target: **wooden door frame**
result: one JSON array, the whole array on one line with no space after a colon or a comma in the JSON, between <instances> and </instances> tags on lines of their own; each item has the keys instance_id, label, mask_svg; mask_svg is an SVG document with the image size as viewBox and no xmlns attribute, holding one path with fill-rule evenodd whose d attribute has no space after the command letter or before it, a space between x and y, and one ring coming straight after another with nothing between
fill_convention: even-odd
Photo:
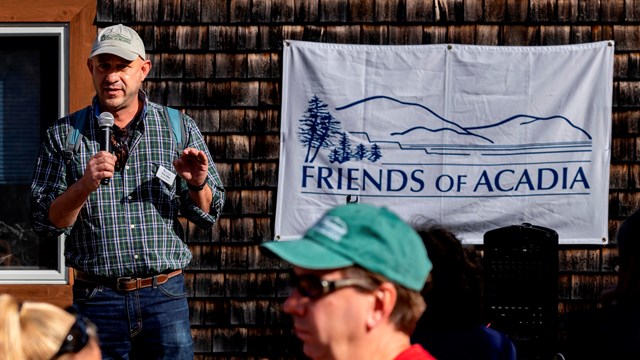
<instances>
[{"instance_id":1,"label":"wooden door frame","mask_svg":"<svg viewBox=\"0 0 640 360\"><path fill-rule=\"evenodd\" d=\"M0 23L36 23L41 24L50 23L69 24L69 45L68 94L62 94L68 98L68 106L69 112L73 112L90 103L94 93L91 78L86 66L86 61L90 53L91 46L97 32L95 24L97 0L4 0L0 12ZM71 284L56 285L48 284L35 284L0 285L0 293L9 293L22 300L45 301L61 306L66 306L72 303ZM72 279L71 273L68 279Z\"/></svg>"}]
</instances>

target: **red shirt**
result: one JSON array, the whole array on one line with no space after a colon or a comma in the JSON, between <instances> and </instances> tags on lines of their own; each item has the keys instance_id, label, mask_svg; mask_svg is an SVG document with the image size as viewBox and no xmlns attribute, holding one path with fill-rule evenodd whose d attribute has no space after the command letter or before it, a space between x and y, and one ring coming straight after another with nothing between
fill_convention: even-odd
<instances>
[{"instance_id":1,"label":"red shirt","mask_svg":"<svg viewBox=\"0 0 640 360\"><path fill-rule=\"evenodd\" d=\"M404 351L397 356L394 360L437 360L423 348L418 344L414 344L409 348Z\"/></svg>"}]
</instances>

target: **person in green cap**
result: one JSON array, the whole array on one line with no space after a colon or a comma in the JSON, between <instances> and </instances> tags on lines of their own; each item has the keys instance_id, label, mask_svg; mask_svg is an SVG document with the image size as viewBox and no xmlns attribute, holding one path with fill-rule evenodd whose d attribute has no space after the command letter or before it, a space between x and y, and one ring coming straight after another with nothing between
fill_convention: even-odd
<instances>
[{"instance_id":1,"label":"person in green cap","mask_svg":"<svg viewBox=\"0 0 640 360\"><path fill-rule=\"evenodd\" d=\"M348 204L332 208L298 240L267 242L261 246L294 266L291 276L292 291L284 304L284 311L292 316L295 334L303 341L303 352L312 359L424 360L434 358L419 345L410 345L410 335L426 306L420 292L424 285L432 266L422 241L418 234L395 214L387 209L363 204Z\"/></svg>"}]
</instances>

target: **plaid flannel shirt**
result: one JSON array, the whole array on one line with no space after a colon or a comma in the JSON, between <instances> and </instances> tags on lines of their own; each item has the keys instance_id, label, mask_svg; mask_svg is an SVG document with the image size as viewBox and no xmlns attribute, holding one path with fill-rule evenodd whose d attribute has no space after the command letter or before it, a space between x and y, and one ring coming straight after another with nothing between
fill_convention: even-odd
<instances>
[{"instance_id":1,"label":"plaid flannel shirt","mask_svg":"<svg viewBox=\"0 0 640 360\"><path fill-rule=\"evenodd\" d=\"M96 275L111 277L138 276L157 273L171 269L181 269L187 266L192 257L188 247L183 241L183 229L178 219L179 212L187 219L204 229L211 228L220 216L225 196L224 189L206 144L193 119L184 116L186 137L183 141L186 147L192 147L204 151L209 159L209 170L207 181L213 192L213 200L209 213L204 212L194 204L190 198L186 182L177 175L172 184L166 183L155 175L161 167L175 173L172 163L181 153L161 106L148 101L144 92L139 92L145 103L138 128L133 129L129 157L124 168L120 172L116 172L108 185L102 185L89 196L74 225L64 229L57 228L49 221L48 212L52 202L70 186L81 178L91 157L100 150L100 130L97 123L98 105L96 98L87 113L80 149L67 165L63 156L73 114L58 120L48 130L38 156L31 189L32 218L36 232L43 237L53 237L65 233L65 259L68 266Z\"/></svg>"}]
</instances>

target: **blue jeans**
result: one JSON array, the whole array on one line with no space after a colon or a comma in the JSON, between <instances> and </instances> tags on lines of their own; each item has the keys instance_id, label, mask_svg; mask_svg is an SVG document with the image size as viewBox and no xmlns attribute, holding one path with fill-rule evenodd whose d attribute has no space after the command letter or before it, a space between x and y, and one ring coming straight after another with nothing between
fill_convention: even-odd
<instances>
[{"instance_id":1,"label":"blue jeans","mask_svg":"<svg viewBox=\"0 0 640 360\"><path fill-rule=\"evenodd\" d=\"M189 312L183 274L171 278L164 284L128 292L115 291L106 286L77 281L73 286L73 298L74 306L79 313L94 322L98 328L100 346L102 351L103 359L152 359L193 360L194 356L189 319Z\"/></svg>"}]
</instances>

